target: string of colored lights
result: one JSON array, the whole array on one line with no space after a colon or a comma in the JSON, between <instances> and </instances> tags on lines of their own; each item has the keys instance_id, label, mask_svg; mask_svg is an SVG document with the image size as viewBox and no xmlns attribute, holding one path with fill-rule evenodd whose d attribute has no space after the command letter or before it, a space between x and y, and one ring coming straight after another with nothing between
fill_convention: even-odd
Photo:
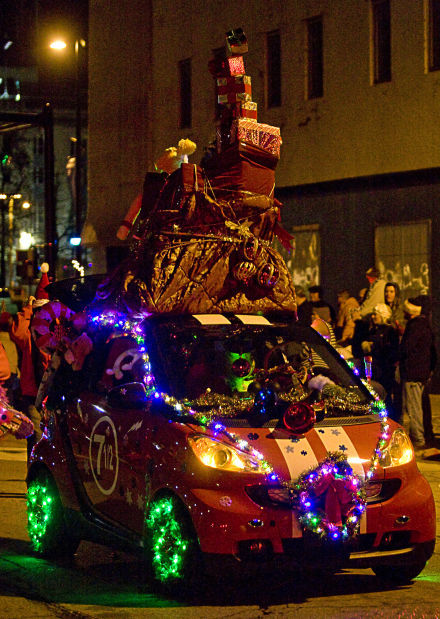
<instances>
[{"instance_id":1,"label":"string of colored lights","mask_svg":"<svg viewBox=\"0 0 440 619\"><path fill-rule=\"evenodd\" d=\"M92 318L92 322L98 325L112 326L133 337L139 345L145 367L145 383L149 389L149 394L173 409L177 416L192 418L216 436L220 435L228 439L241 451L257 459L270 484L281 484L289 490L292 501L292 506L298 514L298 518L304 527L321 537L344 540L350 538L358 532L361 516L365 509L365 483L372 478L379 464L383 448L388 444L389 436L388 414L384 403L372 392L376 399L368 407L369 412L379 416L380 422L379 436L364 480L354 474L345 456L339 452L329 453L327 458L317 467L300 475L296 480L282 481L272 466L259 451L255 449L243 438L228 431L224 425L218 421L218 410L202 413L194 410L186 404L167 394L156 391L144 335L140 326L144 316L134 320L117 312L108 311ZM316 489L322 482L324 477L342 481L349 495L347 511L343 522L335 523L325 518L325 512L319 505L320 501L316 499ZM169 509L163 505L163 510Z\"/></svg>"}]
</instances>

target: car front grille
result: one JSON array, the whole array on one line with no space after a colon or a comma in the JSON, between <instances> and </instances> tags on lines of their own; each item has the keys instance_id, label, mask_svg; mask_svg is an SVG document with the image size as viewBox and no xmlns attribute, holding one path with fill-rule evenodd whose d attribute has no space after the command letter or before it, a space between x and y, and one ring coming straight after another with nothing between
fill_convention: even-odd
<instances>
[{"instance_id":1,"label":"car front grille","mask_svg":"<svg viewBox=\"0 0 440 619\"><path fill-rule=\"evenodd\" d=\"M291 508L291 502L289 490L285 486L279 485L272 486L260 485L252 485L245 488L247 495L258 505L262 507L283 508ZM367 482L366 487L366 499L367 505L379 503L388 500L397 493L401 485L401 480L397 478L393 479Z\"/></svg>"}]
</instances>

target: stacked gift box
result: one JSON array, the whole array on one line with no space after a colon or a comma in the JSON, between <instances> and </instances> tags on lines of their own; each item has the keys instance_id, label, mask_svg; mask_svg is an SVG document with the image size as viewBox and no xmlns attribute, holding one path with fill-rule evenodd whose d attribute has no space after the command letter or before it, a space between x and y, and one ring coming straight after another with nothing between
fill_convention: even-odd
<instances>
[{"instance_id":1,"label":"stacked gift box","mask_svg":"<svg viewBox=\"0 0 440 619\"><path fill-rule=\"evenodd\" d=\"M241 28L226 33L226 56L217 58L210 63L210 69L216 80L216 91L218 107L216 138L217 152L221 153L235 144L241 142L254 145L279 158L281 141L279 128L268 125L257 123L257 103L252 100L252 94L251 77L245 74L243 55L248 49L246 36Z\"/></svg>"},{"instance_id":2,"label":"stacked gift box","mask_svg":"<svg viewBox=\"0 0 440 619\"><path fill-rule=\"evenodd\" d=\"M230 136L230 144L234 144L241 141L254 145L280 158L280 148L282 141L279 128L265 124L256 122L245 118L238 118L232 122Z\"/></svg>"}]
</instances>

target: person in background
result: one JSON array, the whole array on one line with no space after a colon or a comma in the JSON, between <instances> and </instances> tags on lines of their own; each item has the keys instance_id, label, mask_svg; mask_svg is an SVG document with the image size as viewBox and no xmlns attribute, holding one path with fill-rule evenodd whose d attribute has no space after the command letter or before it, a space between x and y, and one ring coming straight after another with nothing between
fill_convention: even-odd
<instances>
[{"instance_id":1,"label":"person in background","mask_svg":"<svg viewBox=\"0 0 440 619\"><path fill-rule=\"evenodd\" d=\"M429 318L423 312L427 311L427 299L426 294L405 300L403 308L407 323L400 344L399 366L402 391L402 423L411 438L417 456L422 456L424 451L428 446L424 427L422 398L424 388L431 377L437 362L437 354L434 335Z\"/></svg>"},{"instance_id":2,"label":"person in background","mask_svg":"<svg viewBox=\"0 0 440 619\"><path fill-rule=\"evenodd\" d=\"M10 328L12 324L13 318L11 314L3 310L0 315L0 341L5 351L10 367L10 376L4 384L6 390L8 401L14 408L18 405L19 389L19 359L17 347L10 337Z\"/></svg>"},{"instance_id":3,"label":"person in background","mask_svg":"<svg viewBox=\"0 0 440 619\"><path fill-rule=\"evenodd\" d=\"M34 425L34 433L28 439L28 458L34 444L38 441L41 435L40 424L40 415L35 406L35 401L41 379L50 361L50 355L39 349L32 338L30 326L34 310L48 302L49 298L45 289L49 281L45 264L43 262L41 278L36 290L36 297L30 296L28 302L14 318L11 327L11 338L17 345L21 353L20 374L20 410L26 411Z\"/></svg>"},{"instance_id":4,"label":"person in background","mask_svg":"<svg viewBox=\"0 0 440 619\"><path fill-rule=\"evenodd\" d=\"M334 327L336 319L336 314L334 309L328 302L323 299L323 289L320 285L309 286L310 301L316 314L322 319L333 327Z\"/></svg>"},{"instance_id":5,"label":"person in background","mask_svg":"<svg viewBox=\"0 0 440 619\"><path fill-rule=\"evenodd\" d=\"M359 304L355 297L351 296L347 288L339 291L337 295L338 303L338 310L336 320L335 334L337 339L338 345L345 347L350 345L352 341L355 329L354 312L359 308Z\"/></svg>"},{"instance_id":6,"label":"person in background","mask_svg":"<svg viewBox=\"0 0 440 619\"><path fill-rule=\"evenodd\" d=\"M394 407L393 396L395 392L395 371L399 356L399 336L397 331L390 323L392 313L390 307L384 303L377 305L371 315L371 322L369 330L361 344L362 351L365 356L371 356L372 368L372 379L377 383L382 385L386 393L384 399L387 409L389 417L397 422L401 413L396 411Z\"/></svg>"},{"instance_id":7,"label":"person in background","mask_svg":"<svg viewBox=\"0 0 440 619\"><path fill-rule=\"evenodd\" d=\"M297 313L298 323L303 325L310 326L312 322L313 305L311 303L307 298L303 288L300 286L296 286L295 288L297 308Z\"/></svg>"},{"instance_id":8,"label":"person in background","mask_svg":"<svg viewBox=\"0 0 440 619\"><path fill-rule=\"evenodd\" d=\"M430 396L431 390L432 376L431 374L424 386L422 394L422 400L423 418L425 438L425 443L429 446L435 444L435 438L433 429L431 403ZM420 295L419 298L422 304L421 316L422 314L427 318L432 330L432 298L428 295Z\"/></svg>"},{"instance_id":9,"label":"person in background","mask_svg":"<svg viewBox=\"0 0 440 619\"><path fill-rule=\"evenodd\" d=\"M0 439L4 437L8 432L12 432L17 439L26 438L33 433L33 424L27 417L20 412L12 408L9 403L5 386L6 381L10 378L11 373L8 358L2 344L0 342Z\"/></svg>"},{"instance_id":10,"label":"person in background","mask_svg":"<svg viewBox=\"0 0 440 619\"><path fill-rule=\"evenodd\" d=\"M11 408L7 400L6 393L0 384L0 439L10 432L18 439L28 438L34 432L33 423L21 412Z\"/></svg>"},{"instance_id":11,"label":"person in background","mask_svg":"<svg viewBox=\"0 0 440 619\"><path fill-rule=\"evenodd\" d=\"M11 373L9 361L5 350L2 344L0 342L0 386L5 394L6 391L4 386L6 382L10 377Z\"/></svg>"},{"instance_id":12,"label":"person in background","mask_svg":"<svg viewBox=\"0 0 440 619\"><path fill-rule=\"evenodd\" d=\"M384 291L384 301L390 308L392 312L391 323L397 330L400 336L402 336L405 328L406 322L404 317L404 313L400 298L400 288L398 284L394 282L387 282Z\"/></svg>"},{"instance_id":13,"label":"person in background","mask_svg":"<svg viewBox=\"0 0 440 619\"><path fill-rule=\"evenodd\" d=\"M385 280L381 278L379 270L375 267L371 267L366 272L366 277L369 283L368 289L365 298L361 304L359 310L359 314L361 318L366 317L373 312L376 305L384 303L384 298Z\"/></svg>"}]
</instances>

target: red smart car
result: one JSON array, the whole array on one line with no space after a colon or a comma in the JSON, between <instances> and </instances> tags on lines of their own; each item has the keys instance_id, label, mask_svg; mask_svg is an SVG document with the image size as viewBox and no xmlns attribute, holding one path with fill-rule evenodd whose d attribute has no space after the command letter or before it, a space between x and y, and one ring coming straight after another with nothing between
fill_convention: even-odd
<instances>
[{"instance_id":1,"label":"red smart car","mask_svg":"<svg viewBox=\"0 0 440 619\"><path fill-rule=\"evenodd\" d=\"M417 468L411 443L401 427L386 417L386 410L325 339L312 329L298 326L291 315L162 315L131 319L109 310L87 315L84 329L94 346L79 370L60 355L55 373L49 379L44 407L44 435L33 450L27 477L29 534L34 551L48 557L73 554L82 539L144 554L156 579L165 583L182 583L203 572L196 567L224 562L247 570L251 564L336 569L340 566L370 568L381 578L401 583L417 577L435 550L435 511L431 488Z\"/></svg>"}]
</instances>

